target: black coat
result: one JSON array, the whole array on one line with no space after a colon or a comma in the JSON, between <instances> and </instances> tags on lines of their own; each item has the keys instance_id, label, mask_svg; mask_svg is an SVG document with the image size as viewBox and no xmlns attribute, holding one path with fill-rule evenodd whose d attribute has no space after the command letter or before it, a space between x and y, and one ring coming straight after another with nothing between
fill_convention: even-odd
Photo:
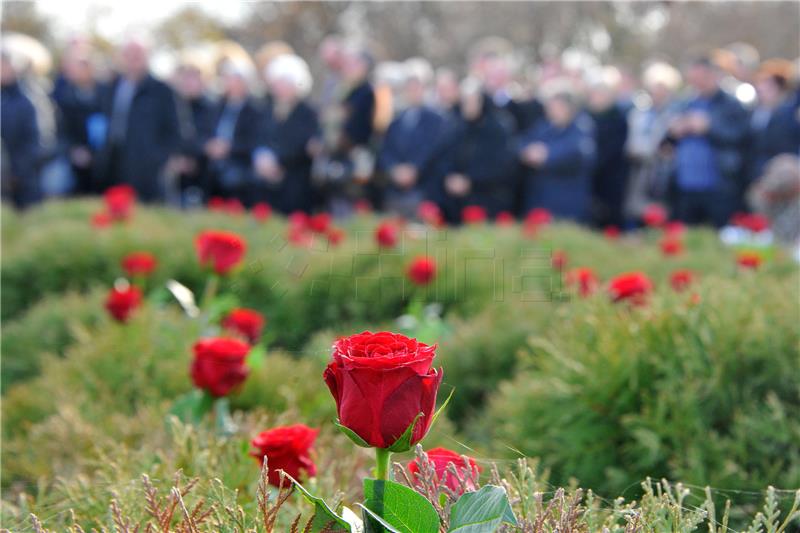
<instances>
[{"instance_id":1,"label":"black coat","mask_svg":"<svg viewBox=\"0 0 800 533\"><path fill-rule=\"evenodd\" d=\"M379 157L379 167L388 174L394 166L401 164L411 164L417 169L418 179L415 189L426 189L434 179L432 175L433 171L432 159L445 123L444 117L435 110L424 106L416 110L419 114L414 124L410 127L406 126L405 119L410 110L404 110L392 121L384 136ZM389 188L393 188L390 183Z\"/></svg>"},{"instance_id":2,"label":"black coat","mask_svg":"<svg viewBox=\"0 0 800 533\"><path fill-rule=\"evenodd\" d=\"M369 82L365 82L351 90L343 102L345 110L345 118L342 127L342 148L348 149L354 146L365 145L370 142L373 132L373 121L376 103L373 87Z\"/></svg>"},{"instance_id":3,"label":"black coat","mask_svg":"<svg viewBox=\"0 0 800 533\"><path fill-rule=\"evenodd\" d=\"M250 166L253 151L259 142L262 125L262 115L260 106L249 97L244 102L237 116L228 160L246 166ZM224 99L217 103L211 112L210 128L206 132L206 141L215 137L216 131L226 106L228 102Z\"/></svg>"},{"instance_id":4,"label":"black coat","mask_svg":"<svg viewBox=\"0 0 800 533\"><path fill-rule=\"evenodd\" d=\"M596 225L603 226L610 225L623 226L622 211L628 176L628 162L625 153L625 146L627 141L628 123L626 116L616 104L607 110L597 113L591 113L591 117L594 123L594 132L596 155L594 171L592 177L593 214Z\"/></svg>"},{"instance_id":5,"label":"black coat","mask_svg":"<svg viewBox=\"0 0 800 533\"><path fill-rule=\"evenodd\" d=\"M3 197L9 197L17 207L26 207L40 199L39 173L39 163L40 147L35 108L27 96L23 93L17 83L5 85L0 90L0 137L2 141L2 183Z\"/></svg>"},{"instance_id":6,"label":"black coat","mask_svg":"<svg viewBox=\"0 0 800 533\"><path fill-rule=\"evenodd\" d=\"M748 181L752 182L760 177L768 161L779 154L788 153L798 155L800 151L800 120L798 120L797 109L792 106L790 102L787 102L773 110L763 127L756 127L751 124L747 145L748 164Z\"/></svg>"},{"instance_id":7,"label":"black coat","mask_svg":"<svg viewBox=\"0 0 800 533\"><path fill-rule=\"evenodd\" d=\"M161 181L161 173L164 165L171 154L177 149L179 142L178 125L173 94L169 86L148 75L137 85L128 114L125 141L120 143L112 143L110 138L111 128L99 162L100 174L103 186L119 183L126 183L132 185L141 199L145 201L153 201L162 199L164 193ZM112 83L103 100L103 109L111 125L113 118L114 96L119 85L119 78Z\"/></svg>"}]
</instances>

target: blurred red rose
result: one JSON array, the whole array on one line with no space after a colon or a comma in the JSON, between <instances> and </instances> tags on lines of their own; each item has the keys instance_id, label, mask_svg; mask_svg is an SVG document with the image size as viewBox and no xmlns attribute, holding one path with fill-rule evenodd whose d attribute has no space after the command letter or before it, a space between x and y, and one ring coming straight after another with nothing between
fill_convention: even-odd
<instances>
[{"instance_id":1,"label":"blurred red rose","mask_svg":"<svg viewBox=\"0 0 800 533\"><path fill-rule=\"evenodd\" d=\"M744 269L757 270L761 265L763 261L763 257L759 253L751 251L742 251L737 254L736 259L738 266Z\"/></svg>"},{"instance_id":2,"label":"blurred red rose","mask_svg":"<svg viewBox=\"0 0 800 533\"><path fill-rule=\"evenodd\" d=\"M236 333L244 337L251 344L256 344L261 336L265 323L265 318L257 311L245 308L234 308L224 317L221 323L226 330Z\"/></svg>"},{"instance_id":3,"label":"blurred red rose","mask_svg":"<svg viewBox=\"0 0 800 533\"><path fill-rule=\"evenodd\" d=\"M397 245L398 237L398 226L392 222L386 221L380 224L376 229L374 235L376 241L379 247L384 248L393 248Z\"/></svg>"},{"instance_id":4,"label":"blurred red rose","mask_svg":"<svg viewBox=\"0 0 800 533\"><path fill-rule=\"evenodd\" d=\"M151 274L158 264L155 256L148 252L133 252L124 257L121 262L122 267L126 272L129 277L144 276Z\"/></svg>"},{"instance_id":5,"label":"blurred red rose","mask_svg":"<svg viewBox=\"0 0 800 533\"><path fill-rule=\"evenodd\" d=\"M354 209L357 214L369 214L372 210L372 206L368 200L364 199L358 199L354 205Z\"/></svg>"},{"instance_id":6,"label":"blurred red rose","mask_svg":"<svg viewBox=\"0 0 800 533\"><path fill-rule=\"evenodd\" d=\"M252 214L255 220L261 222L265 222L271 217L272 213L272 209L270 205L266 203L261 202L253 206L252 210Z\"/></svg>"},{"instance_id":7,"label":"blurred red rose","mask_svg":"<svg viewBox=\"0 0 800 533\"><path fill-rule=\"evenodd\" d=\"M218 337L202 339L193 345L194 358L191 364L190 371L191 377L196 387L206 391L214 397L224 397L245 380L249 371L244 362L251 347L246 343L236 339Z\"/></svg>"},{"instance_id":8,"label":"blurred red rose","mask_svg":"<svg viewBox=\"0 0 800 533\"><path fill-rule=\"evenodd\" d=\"M322 234L326 233L332 222L332 218L330 214L325 212L313 215L308 218L307 223L308 228L317 233Z\"/></svg>"},{"instance_id":9,"label":"blurred red rose","mask_svg":"<svg viewBox=\"0 0 800 533\"><path fill-rule=\"evenodd\" d=\"M529 211L525 217L524 222L525 226L532 226L539 227L547 225L552 222L552 215L546 208L534 208Z\"/></svg>"},{"instance_id":10,"label":"blurred red rose","mask_svg":"<svg viewBox=\"0 0 800 533\"><path fill-rule=\"evenodd\" d=\"M610 240L614 240L618 239L621 233L619 228L613 225L609 225L604 228L603 232L606 238Z\"/></svg>"},{"instance_id":11,"label":"blurred red rose","mask_svg":"<svg viewBox=\"0 0 800 533\"><path fill-rule=\"evenodd\" d=\"M757 233L767 230L770 226L769 219L762 214L756 213L741 213L741 212L733 215L731 219L731 223L736 226L746 229L752 232Z\"/></svg>"},{"instance_id":12,"label":"blurred red rose","mask_svg":"<svg viewBox=\"0 0 800 533\"><path fill-rule=\"evenodd\" d=\"M438 205L430 201L422 201L417 208L417 215L420 220L429 225L436 227L443 225L444 221L443 215Z\"/></svg>"},{"instance_id":13,"label":"blurred red rose","mask_svg":"<svg viewBox=\"0 0 800 533\"><path fill-rule=\"evenodd\" d=\"M444 483L447 487L457 495L461 495L464 491L473 491L477 488L474 483L482 469L478 466L473 458L467 457L466 464L463 457L457 453L448 449L439 447L426 452L429 462L433 465L437 480L440 484ZM421 466L417 458L408 464L408 469L414 482L418 483L420 479L420 472ZM454 476L449 467L452 463L459 477ZM459 479L460 477L464 482L463 484Z\"/></svg>"},{"instance_id":14,"label":"blurred red rose","mask_svg":"<svg viewBox=\"0 0 800 533\"><path fill-rule=\"evenodd\" d=\"M499 226L509 226L515 224L515 219L512 213L505 211L501 211L496 215L495 220L495 224Z\"/></svg>"},{"instance_id":15,"label":"blurred red rose","mask_svg":"<svg viewBox=\"0 0 800 533\"><path fill-rule=\"evenodd\" d=\"M195 241L195 246L199 261L202 266L211 265L216 273L222 275L226 274L241 262L246 251L246 244L243 238L233 232L221 231L204 231L198 235Z\"/></svg>"},{"instance_id":16,"label":"blurred red rose","mask_svg":"<svg viewBox=\"0 0 800 533\"><path fill-rule=\"evenodd\" d=\"M562 271L566 268L568 261L568 257L565 251L561 250L556 250L552 253L551 262L552 268L557 271Z\"/></svg>"},{"instance_id":17,"label":"blurred red rose","mask_svg":"<svg viewBox=\"0 0 800 533\"><path fill-rule=\"evenodd\" d=\"M630 272L618 276L613 279L609 286L609 293L613 301L617 302L622 301L628 301L636 305L644 304L653 287L652 283L646 275L640 272Z\"/></svg>"},{"instance_id":18,"label":"blurred red rose","mask_svg":"<svg viewBox=\"0 0 800 533\"><path fill-rule=\"evenodd\" d=\"M111 215L106 211L101 211L92 215L91 220L91 225L95 228L104 228L108 227L113 223L113 219Z\"/></svg>"},{"instance_id":19,"label":"blurred red rose","mask_svg":"<svg viewBox=\"0 0 800 533\"><path fill-rule=\"evenodd\" d=\"M428 432L434 411L438 389L442 380L442 371L431 368L436 348L399 334L387 332L372 333L368 331L338 340L333 347L332 360L324 372L324 378L336 402L339 423L353 432L371 446L379 448L390 448L405 432L413 424L410 447L420 441Z\"/></svg>"},{"instance_id":20,"label":"blurred red rose","mask_svg":"<svg viewBox=\"0 0 800 533\"><path fill-rule=\"evenodd\" d=\"M226 200L223 198L218 196L214 196L208 199L207 208L212 211L224 211L226 207Z\"/></svg>"},{"instance_id":21,"label":"blurred red rose","mask_svg":"<svg viewBox=\"0 0 800 533\"><path fill-rule=\"evenodd\" d=\"M673 256L678 255L682 253L684 248L682 241L678 238L667 236L660 242L660 246L662 253L666 256Z\"/></svg>"},{"instance_id":22,"label":"blurred red rose","mask_svg":"<svg viewBox=\"0 0 800 533\"><path fill-rule=\"evenodd\" d=\"M123 323L127 321L134 310L139 307L142 301L142 292L137 286L130 285L119 287L113 287L108 294L105 302L105 306L110 315L116 320Z\"/></svg>"},{"instance_id":23,"label":"blurred red rose","mask_svg":"<svg viewBox=\"0 0 800 533\"><path fill-rule=\"evenodd\" d=\"M287 228L287 239L290 244L296 247L305 248L311 248L314 243L314 236L306 227L294 226L290 224Z\"/></svg>"},{"instance_id":24,"label":"blurred red rose","mask_svg":"<svg viewBox=\"0 0 800 533\"><path fill-rule=\"evenodd\" d=\"M300 480L303 475L310 477L316 476L316 467L310 456L310 452L319 431L302 424L278 427L261 432L251 441L252 448L250 455L256 458L263 465L264 456L267 456L268 480L270 484L276 487L281 487L281 477L279 471L282 470L296 480ZM283 487L289 487L292 483L287 479L283 482Z\"/></svg>"},{"instance_id":25,"label":"blurred red rose","mask_svg":"<svg viewBox=\"0 0 800 533\"><path fill-rule=\"evenodd\" d=\"M117 185L107 188L104 194L104 199L106 208L112 219L117 220L124 220L130 217L133 211L136 199L136 193L132 186L126 185Z\"/></svg>"},{"instance_id":26,"label":"blurred red rose","mask_svg":"<svg viewBox=\"0 0 800 533\"><path fill-rule=\"evenodd\" d=\"M680 269L673 272L670 277L670 286L677 292L681 292L688 288L694 282L694 273L687 269Z\"/></svg>"},{"instance_id":27,"label":"blurred red rose","mask_svg":"<svg viewBox=\"0 0 800 533\"><path fill-rule=\"evenodd\" d=\"M329 244L334 247L338 246L344 240L346 235L344 231L340 228L334 226L330 226L326 232L326 236Z\"/></svg>"},{"instance_id":28,"label":"blurred red rose","mask_svg":"<svg viewBox=\"0 0 800 533\"><path fill-rule=\"evenodd\" d=\"M595 293L599 285L597 276L591 268L585 267L581 267L570 270L565 277L565 281L568 286L577 287L579 294L583 297L587 297Z\"/></svg>"},{"instance_id":29,"label":"blurred red rose","mask_svg":"<svg viewBox=\"0 0 800 533\"><path fill-rule=\"evenodd\" d=\"M467 224L477 224L486 222L488 216L486 211L483 207L476 205L470 205L463 208L461 214L463 222Z\"/></svg>"},{"instance_id":30,"label":"blurred red rose","mask_svg":"<svg viewBox=\"0 0 800 533\"><path fill-rule=\"evenodd\" d=\"M678 238L681 237L685 233L686 229L685 225L679 221L670 221L664 224L663 230L666 236Z\"/></svg>"},{"instance_id":31,"label":"blurred red rose","mask_svg":"<svg viewBox=\"0 0 800 533\"><path fill-rule=\"evenodd\" d=\"M667 220L668 214L665 208L657 204L651 204L646 206L642 215L642 220L644 224L650 227L661 227Z\"/></svg>"},{"instance_id":32,"label":"blurred red rose","mask_svg":"<svg viewBox=\"0 0 800 533\"><path fill-rule=\"evenodd\" d=\"M437 268L436 263L432 258L421 256L414 259L409 266L407 270L407 274L410 280L415 284L421 286L429 284L435 277Z\"/></svg>"}]
</instances>

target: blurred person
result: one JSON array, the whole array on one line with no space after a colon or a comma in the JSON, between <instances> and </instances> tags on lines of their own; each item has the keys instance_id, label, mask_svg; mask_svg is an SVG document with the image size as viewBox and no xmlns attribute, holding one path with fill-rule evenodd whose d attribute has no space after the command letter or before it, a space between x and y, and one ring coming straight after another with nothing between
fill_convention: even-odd
<instances>
[{"instance_id":1,"label":"blurred person","mask_svg":"<svg viewBox=\"0 0 800 533\"><path fill-rule=\"evenodd\" d=\"M103 113L103 94L104 86L98 81L95 71L95 62L91 46L75 44L67 49L62 63L62 84L50 94L59 110L58 119L59 136L69 159L74 180L74 194L87 194L95 192L94 167L98 151L102 148L108 124L107 119Z\"/></svg>"},{"instance_id":2,"label":"blurred person","mask_svg":"<svg viewBox=\"0 0 800 533\"><path fill-rule=\"evenodd\" d=\"M265 43L255 54L255 67L263 86L264 91L259 103L262 120L271 120L273 111L273 98L270 89L270 83L267 77L270 63L278 57L286 55L294 55L294 50L288 43L278 40Z\"/></svg>"},{"instance_id":3,"label":"blurred person","mask_svg":"<svg viewBox=\"0 0 800 533\"><path fill-rule=\"evenodd\" d=\"M628 137L626 148L630 169L624 212L625 217L629 220L640 220L646 208L655 203L667 209L671 202L669 196L670 177L674 167L671 147L666 142L669 126L678 111L678 107L673 100L682 83L680 72L671 65L657 61L646 68L642 77L642 83L646 93L646 98L634 98L635 106L628 115Z\"/></svg>"},{"instance_id":4,"label":"blurred person","mask_svg":"<svg viewBox=\"0 0 800 533\"><path fill-rule=\"evenodd\" d=\"M517 148L518 158L525 168L523 209L525 213L535 208L546 208L556 217L581 222L589 221L591 200L591 180L595 157L595 145L591 120L580 112L579 103L571 82L565 79L553 79L542 89L546 119L535 125L521 136Z\"/></svg>"},{"instance_id":5,"label":"blurred person","mask_svg":"<svg viewBox=\"0 0 800 533\"><path fill-rule=\"evenodd\" d=\"M21 59L5 48L0 49L0 138L2 142L2 196L4 200L10 200L16 208L25 208L40 200L41 194L39 179L39 133L34 106L28 97L23 93L18 82L18 71L22 68L19 63Z\"/></svg>"},{"instance_id":6,"label":"blurred person","mask_svg":"<svg viewBox=\"0 0 800 533\"><path fill-rule=\"evenodd\" d=\"M426 96L433 77L433 70L426 60L415 58L405 62L404 67L403 100L405 107L391 123L384 137L378 161L380 169L385 173L388 179L385 202L387 210L401 215L407 218L414 218L418 204L431 192L426 193L434 184L432 158L439 142L444 120L441 114L426 103Z\"/></svg>"},{"instance_id":7,"label":"blurred person","mask_svg":"<svg viewBox=\"0 0 800 533\"><path fill-rule=\"evenodd\" d=\"M796 260L800 262L800 160L796 154L781 154L769 161L765 167L762 175L751 185L747 195L750 206L757 212L765 214L770 219L770 228L778 241L793 248Z\"/></svg>"},{"instance_id":8,"label":"blurred person","mask_svg":"<svg viewBox=\"0 0 800 533\"><path fill-rule=\"evenodd\" d=\"M439 203L448 221L452 223L460 222L462 209L467 206L479 206L484 208L491 217L502 211L508 211L513 207L514 175L511 171L513 160L510 148L511 134L506 128L497 111L483 91L480 82L472 77L461 83L460 114L447 122L440 147L437 151L435 163L438 177L433 199Z\"/></svg>"},{"instance_id":9,"label":"blurred person","mask_svg":"<svg viewBox=\"0 0 800 533\"><path fill-rule=\"evenodd\" d=\"M592 177L592 216L594 224L598 227L614 226L623 228L623 205L628 176L628 163L625 154L625 148L628 132L628 124L626 116L618 104L616 88L619 81L619 72L615 69L607 67L600 70L588 83L587 107L594 124L595 148L595 159Z\"/></svg>"},{"instance_id":10,"label":"blurred person","mask_svg":"<svg viewBox=\"0 0 800 533\"><path fill-rule=\"evenodd\" d=\"M259 108L251 94L250 86L254 75L251 65L241 60L225 60L220 66L223 89L222 97L212 112L211 125L203 146L203 151L209 162L209 174L211 195L237 199L248 206L252 203L248 193L251 187L253 179L251 168L253 151L257 145L262 126Z\"/></svg>"},{"instance_id":11,"label":"blurred person","mask_svg":"<svg viewBox=\"0 0 800 533\"><path fill-rule=\"evenodd\" d=\"M301 211L308 213L313 209L313 194L311 178L312 165L311 140L318 135L318 117L308 100L312 85L312 79L308 66L303 59L295 55L282 55L270 62L266 76L273 99L273 121L263 121L259 146L254 153L253 160L256 177L254 198L258 201L267 201L276 209L285 214Z\"/></svg>"},{"instance_id":12,"label":"blurred person","mask_svg":"<svg viewBox=\"0 0 800 533\"><path fill-rule=\"evenodd\" d=\"M205 66L199 57L193 57L188 51L181 60L174 75L174 86L179 134L180 138L176 153L169 161L170 176L174 179L173 187L168 189L170 202L185 207L196 207L202 205L209 195L210 185L207 181L207 161L204 151L205 137L210 130L215 108L214 103L207 94Z\"/></svg>"},{"instance_id":13,"label":"blurred person","mask_svg":"<svg viewBox=\"0 0 800 533\"><path fill-rule=\"evenodd\" d=\"M526 130L543 117L544 113L542 105L535 97L527 98L522 98L519 87L514 83L512 61L510 57L492 57L485 60L483 69L484 75L484 86L491 99L492 103L501 111L507 114L511 122L510 126L513 133L515 134Z\"/></svg>"},{"instance_id":14,"label":"blurred person","mask_svg":"<svg viewBox=\"0 0 800 533\"><path fill-rule=\"evenodd\" d=\"M149 202L161 200L164 196L163 170L167 161L177 147L179 139L174 97L170 88L151 74L149 66L149 49L141 39L129 39L119 48L118 61L119 74L104 94L103 103L104 114L108 117L108 127L103 149L98 155L100 172L101 188L122 183L132 185L142 201Z\"/></svg>"},{"instance_id":15,"label":"blurred person","mask_svg":"<svg viewBox=\"0 0 800 533\"><path fill-rule=\"evenodd\" d=\"M438 109L444 116L457 115L459 111L460 92L459 91L459 80L456 74L452 69L446 68L441 68L436 71L435 84L435 104Z\"/></svg>"},{"instance_id":16,"label":"blurred person","mask_svg":"<svg viewBox=\"0 0 800 533\"><path fill-rule=\"evenodd\" d=\"M341 37L337 35L329 35L322 40L318 52L324 74L320 88L320 93L319 97L320 109L325 110L330 106L334 105L339 101L342 78L342 73L344 61L344 43Z\"/></svg>"},{"instance_id":17,"label":"blurred person","mask_svg":"<svg viewBox=\"0 0 800 533\"><path fill-rule=\"evenodd\" d=\"M792 66L789 61L771 60L764 63L755 78L755 85L758 96L758 103L751 116L747 146L748 150L748 181L752 182L761 176L768 161L781 153L800 154L800 122L789 101Z\"/></svg>"},{"instance_id":18,"label":"blurred person","mask_svg":"<svg viewBox=\"0 0 800 533\"><path fill-rule=\"evenodd\" d=\"M743 42L734 42L721 49L714 50L711 55L712 60L723 72L720 81L720 87L733 96L747 109L751 109L755 106L757 97L754 85L755 77L760 65L760 54L754 46Z\"/></svg>"},{"instance_id":19,"label":"blurred person","mask_svg":"<svg viewBox=\"0 0 800 533\"><path fill-rule=\"evenodd\" d=\"M719 83L720 74L716 67L706 56L692 62L687 68L686 79L693 92L692 96L681 105L680 111L670 124L669 131L670 140L675 143L676 156L676 214L679 219L690 224L710 223L718 227L723 226L734 212L741 209L743 190L742 184L743 146L748 127L747 112L735 98L721 89Z\"/></svg>"},{"instance_id":20,"label":"blurred person","mask_svg":"<svg viewBox=\"0 0 800 533\"><path fill-rule=\"evenodd\" d=\"M404 108L402 89L404 74L404 66L401 62L385 61L376 65L374 77L375 110L373 120L374 133L381 136L386 132L397 110Z\"/></svg>"}]
</instances>

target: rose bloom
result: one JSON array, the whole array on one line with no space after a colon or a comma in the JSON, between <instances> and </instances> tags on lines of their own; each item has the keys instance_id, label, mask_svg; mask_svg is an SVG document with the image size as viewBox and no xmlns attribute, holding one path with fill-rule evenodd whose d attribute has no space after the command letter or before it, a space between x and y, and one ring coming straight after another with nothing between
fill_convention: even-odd
<instances>
[{"instance_id":1,"label":"rose bloom","mask_svg":"<svg viewBox=\"0 0 800 533\"><path fill-rule=\"evenodd\" d=\"M670 277L670 284L674 291L681 292L688 288L694 282L694 273L687 269L680 269L673 272Z\"/></svg>"},{"instance_id":2,"label":"rose bloom","mask_svg":"<svg viewBox=\"0 0 800 533\"><path fill-rule=\"evenodd\" d=\"M319 431L302 424L278 427L261 432L251 441L252 448L250 455L256 458L263 465L264 456L267 456L268 476L268 482L275 487L281 487L280 469L296 480L301 480L302 474L311 477L316 476L316 467L310 456L310 452ZM283 487L291 487L291 481L284 479Z\"/></svg>"},{"instance_id":3,"label":"rose bloom","mask_svg":"<svg viewBox=\"0 0 800 533\"><path fill-rule=\"evenodd\" d=\"M579 294L583 297L588 297L595 293L599 285L597 276L591 268L585 267L571 269L565 276L565 281L568 286L577 287Z\"/></svg>"},{"instance_id":4,"label":"rose bloom","mask_svg":"<svg viewBox=\"0 0 800 533\"><path fill-rule=\"evenodd\" d=\"M92 215L91 220L91 225L95 228L104 228L108 227L112 224L113 220L111 215L106 211L100 211Z\"/></svg>"},{"instance_id":5,"label":"rose bloom","mask_svg":"<svg viewBox=\"0 0 800 533\"><path fill-rule=\"evenodd\" d=\"M668 215L665 208L657 204L649 204L644 210L642 217L644 224L650 227L660 227L667 221Z\"/></svg>"},{"instance_id":6,"label":"rose bloom","mask_svg":"<svg viewBox=\"0 0 800 533\"><path fill-rule=\"evenodd\" d=\"M756 252L748 251L743 251L738 253L736 257L736 261L739 267L746 269L754 270L758 269L763 261L762 256Z\"/></svg>"},{"instance_id":7,"label":"rose bloom","mask_svg":"<svg viewBox=\"0 0 800 533\"><path fill-rule=\"evenodd\" d=\"M272 209L270 205L266 203L261 202L253 206L252 210L252 214L255 220L261 222L265 222L271 217L272 213Z\"/></svg>"},{"instance_id":8,"label":"rose bloom","mask_svg":"<svg viewBox=\"0 0 800 533\"><path fill-rule=\"evenodd\" d=\"M561 250L557 250L552 253L551 262L552 268L557 271L561 271L565 269L567 265L568 261L568 257L565 251Z\"/></svg>"},{"instance_id":9,"label":"rose bloom","mask_svg":"<svg viewBox=\"0 0 800 533\"><path fill-rule=\"evenodd\" d=\"M357 200L354 204L354 209L356 213L361 214L367 214L372 211L372 207L371 203L367 200L362 198Z\"/></svg>"},{"instance_id":10,"label":"rose bloom","mask_svg":"<svg viewBox=\"0 0 800 533\"><path fill-rule=\"evenodd\" d=\"M546 208L534 208L528 212L524 220L524 224L527 226L536 226L536 227L548 225L552 222L552 215Z\"/></svg>"},{"instance_id":11,"label":"rose bloom","mask_svg":"<svg viewBox=\"0 0 800 533\"><path fill-rule=\"evenodd\" d=\"M104 194L104 199L107 210L113 220L125 220L131 216L136 200L136 193L132 186L126 185L117 185L107 188Z\"/></svg>"},{"instance_id":12,"label":"rose bloom","mask_svg":"<svg viewBox=\"0 0 800 533\"><path fill-rule=\"evenodd\" d=\"M663 230L666 236L678 238L682 236L685 233L686 229L685 225L679 221L669 221L663 226Z\"/></svg>"},{"instance_id":13,"label":"rose bloom","mask_svg":"<svg viewBox=\"0 0 800 533\"><path fill-rule=\"evenodd\" d=\"M305 248L311 248L314 243L314 235L309 230L304 227L290 225L287 228L287 239L290 244L296 247Z\"/></svg>"},{"instance_id":14,"label":"rose bloom","mask_svg":"<svg viewBox=\"0 0 800 533\"><path fill-rule=\"evenodd\" d=\"M431 424L436 401L437 392L442 380L442 370L431 368L436 348L399 334L387 332L372 333L367 331L337 341L333 346L332 361L324 371L324 378L336 402L339 423L353 432L371 446L379 448L390 448L413 423L410 442L412 447L426 435Z\"/></svg>"},{"instance_id":15,"label":"rose bloom","mask_svg":"<svg viewBox=\"0 0 800 533\"><path fill-rule=\"evenodd\" d=\"M127 321L134 310L141 305L142 297L142 293L140 289L132 285L122 287L115 287L110 290L105 301L105 307L112 317L119 322L123 323Z\"/></svg>"},{"instance_id":16,"label":"rose bloom","mask_svg":"<svg viewBox=\"0 0 800 533\"><path fill-rule=\"evenodd\" d=\"M459 495L465 491L474 491L476 488L473 481L478 475L482 469L478 466L473 458L467 457L468 467L460 454L445 448L435 448L426 452L429 462L433 465L437 480L440 484L444 483L450 490ZM420 479L421 466L418 459L414 459L407 465L413 481L417 483ZM450 463L454 466L460 477L464 479L464 485L454 476L449 467Z\"/></svg>"},{"instance_id":17,"label":"rose bloom","mask_svg":"<svg viewBox=\"0 0 800 533\"><path fill-rule=\"evenodd\" d=\"M249 344L236 339L218 337L202 339L193 345L194 357L190 369L191 377L196 387L206 391L214 397L224 397L244 381L248 374L249 370L245 364L245 360L250 348Z\"/></svg>"},{"instance_id":18,"label":"rose bloom","mask_svg":"<svg viewBox=\"0 0 800 533\"><path fill-rule=\"evenodd\" d=\"M212 211L224 211L226 207L226 200L223 198L218 196L214 196L208 199L207 208Z\"/></svg>"},{"instance_id":19,"label":"rose bloom","mask_svg":"<svg viewBox=\"0 0 800 533\"><path fill-rule=\"evenodd\" d=\"M308 227L310 218L305 212L301 211L295 211L290 213L288 217L289 226L295 228L302 228L304 229Z\"/></svg>"},{"instance_id":20,"label":"rose bloom","mask_svg":"<svg viewBox=\"0 0 800 533\"><path fill-rule=\"evenodd\" d=\"M342 243L346 235L343 229L336 227L332 226L327 229L326 235L328 242L331 246L335 247Z\"/></svg>"},{"instance_id":21,"label":"rose bloom","mask_svg":"<svg viewBox=\"0 0 800 533\"><path fill-rule=\"evenodd\" d=\"M477 224L486 222L488 216L486 211L483 207L476 205L470 205L465 207L464 207L461 214L463 222L467 224Z\"/></svg>"},{"instance_id":22,"label":"rose bloom","mask_svg":"<svg viewBox=\"0 0 800 533\"><path fill-rule=\"evenodd\" d=\"M628 301L636 305L640 305L645 303L647 297L653 288L652 282L646 275L640 272L630 272L618 276L612 280L609 286L609 294L614 302L624 301Z\"/></svg>"},{"instance_id":23,"label":"rose bloom","mask_svg":"<svg viewBox=\"0 0 800 533\"><path fill-rule=\"evenodd\" d=\"M379 247L384 248L393 248L397 245L398 237L398 229L395 223L387 221L380 224L376 229L374 235L376 241Z\"/></svg>"},{"instance_id":24,"label":"rose bloom","mask_svg":"<svg viewBox=\"0 0 800 533\"><path fill-rule=\"evenodd\" d=\"M515 224L515 218L511 212L505 211L501 211L496 215L495 220L495 224L499 226L509 226Z\"/></svg>"},{"instance_id":25,"label":"rose bloom","mask_svg":"<svg viewBox=\"0 0 800 533\"><path fill-rule=\"evenodd\" d=\"M610 240L614 240L618 239L621 233L619 228L613 225L609 225L604 228L603 232L606 238Z\"/></svg>"},{"instance_id":26,"label":"rose bloom","mask_svg":"<svg viewBox=\"0 0 800 533\"><path fill-rule=\"evenodd\" d=\"M322 212L314 215L308 218L307 224L310 229L316 233L325 234L330 227L332 220L331 214Z\"/></svg>"},{"instance_id":27,"label":"rose bloom","mask_svg":"<svg viewBox=\"0 0 800 533\"><path fill-rule=\"evenodd\" d=\"M731 223L736 226L746 229L752 232L757 233L767 230L769 227L769 219L764 215L757 213L735 213L731 219Z\"/></svg>"},{"instance_id":28,"label":"rose bloom","mask_svg":"<svg viewBox=\"0 0 800 533\"><path fill-rule=\"evenodd\" d=\"M437 268L435 262L432 258L421 256L414 259L409 266L407 270L408 278L415 284L421 286L429 284L435 277Z\"/></svg>"},{"instance_id":29,"label":"rose bloom","mask_svg":"<svg viewBox=\"0 0 800 533\"><path fill-rule=\"evenodd\" d=\"M262 333L265 323L265 318L257 311L245 308L234 308L225 316L221 323L225 329L243 336L251 344L257 343Z\"/></svg>"},{"instance_id":30,"label":"rose bloom","mask_svg":"<svg viewBox=\"0 0 800 533\"><path fill-rule=\"evenodd\" d=\"M231 198L226 201L225 210L228 214L237 215L243 214L245 212L245 208L239 199L235 198Z\"/></svg>"},{"instance_id":31,"label":"rose bloom","mask_svg":"<svg viewBox=\"0 0 800 533\"><path fill-rule=\"evenodd\" d=\"M662 253L666 256L673 256L681 254L683 251L683 244L681 240L677 238L671 237L666 237L660 242L660 246Z\"/></svg>"},{"instance_id":32,"label":"rose bloom","mask_svg":"<svg viewBox=\"0 0 800 533\"><path fill-rule=\"evenodd\" d=\"M443 225L444 221L443 215L438 205L430 201L422 201L417 208L417 215L420 220L429 225L436 227Z\"/></svg>"},{"instance_id":33,"label":"rose bloom","mask_svg":"<svg viewBox=\"0 0 800 533\"><path fill-rule=\"evenodd\" d=\"M133 252L124 257L121 262L122 267L126 272L129 277L144 276L151 274L157 265L157 260L150 252Z\"/></svg>"},{"instance_id":34,"label":"rose bloom","mask_svg":"<svg viewBox=\"0 0 800 533\"><path fill-rule=\"evenodd\" d=\"M233 232L221 231L204 231L198 235L195 241L196 250L200 264L204 266L211 265L216 273L222 275L226 274L241 262L246 251L246 244L243 238Z\"/></svg>"}]
</instances>

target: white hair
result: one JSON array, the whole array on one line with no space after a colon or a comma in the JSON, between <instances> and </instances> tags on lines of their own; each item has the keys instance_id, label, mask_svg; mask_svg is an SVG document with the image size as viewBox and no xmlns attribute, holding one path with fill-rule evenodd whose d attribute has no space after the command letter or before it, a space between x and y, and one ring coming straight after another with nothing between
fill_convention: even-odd
<instances>
[{"instance_id":1,"label":"white hair","mask_svg":"<svg viewBox=\"0 0 800 533\"><path fill-rule=\"evenodd\" d=\"M658 85L662 85L672 92L676 91L680 88L682 81L680 72L670 64L663 62L656 62L649 65L644 71L642 77L643 85L649 89Z\"/></svg>"},{"instance_id":2,"label":"white hair","mask_svg":"<svg viewBox=\"0 0 800 533\"><path fill-rule=\"evenodd\" d=\"M270 62L267 67L266 78L271 82L275 80L284 80L294 85L300 97L305 97L310 93L313 82L308 65L303 59L296 55L290 54L285 54L277 57Z\"/></svg>"},{"instance_id":3,"label":"white hair","mask_svg":"<svg viewBox=\"0 0 800 533\"><path fill-rule=\"evenodd\" d=\"M406 80L415 80L427 86L431 81L433 77L433 70L429 62L422 58L410 58L404 62L403 66L404 68Z\"/></svg>"}]
</instances>

